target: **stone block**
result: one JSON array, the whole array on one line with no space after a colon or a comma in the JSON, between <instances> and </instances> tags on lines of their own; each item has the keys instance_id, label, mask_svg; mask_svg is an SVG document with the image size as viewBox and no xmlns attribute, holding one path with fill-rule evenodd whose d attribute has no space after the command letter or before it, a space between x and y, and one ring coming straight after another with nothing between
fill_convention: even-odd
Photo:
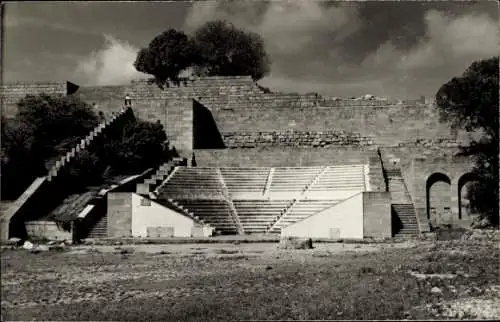
<instances>
[{"instance_id":1,"label":"stone block","mask_svg":"<svg viewBox=\"0 0 500 322\"><path fill-rule=\"evenodd\" d=\"M139 194L144 195L148 195L152 190L152 185L145 183L139 183L141 184L137 184L136 189L136 193Z\"/></svg>"}]
</instances>

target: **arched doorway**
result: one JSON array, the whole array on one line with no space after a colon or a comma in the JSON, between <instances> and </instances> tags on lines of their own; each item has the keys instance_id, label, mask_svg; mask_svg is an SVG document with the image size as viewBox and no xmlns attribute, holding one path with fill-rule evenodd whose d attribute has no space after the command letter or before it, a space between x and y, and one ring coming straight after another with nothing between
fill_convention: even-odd
<instances>
[{"instance_id":1,"label":"arched doorway","mask_svg":"<svg viewBox=\"0 0 500 322\"><path fill-rule=\"evenodd\" d=\"M439 219L451 214L451 181L449 177L445 174L438 172L431 174L427 179L426 184L426 204L427 218L433 222L439 222Z\"/></svg>"},{"instance_id":2,"label":"arched doorway","mask_svg":"<svg viewBox=\"0 0 500 322\"><path fill-rule=\"evenodd\" d=\"M479 181L478 175L474 173L464 173L459 179L457 184L458 196L458 218L461 219L465 215L469 216L472 215L470 208L470 199L468 195L469 187L475 182Z\"/></svg>"}]
</instances>

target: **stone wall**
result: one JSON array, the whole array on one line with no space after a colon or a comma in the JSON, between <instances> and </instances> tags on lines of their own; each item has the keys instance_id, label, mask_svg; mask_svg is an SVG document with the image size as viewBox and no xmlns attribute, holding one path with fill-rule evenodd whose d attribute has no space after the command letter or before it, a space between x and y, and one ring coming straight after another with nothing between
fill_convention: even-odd
<instances>
[{"instance_id":1,"label":"stone wall","mask_svg":"<svg viewBox=\"0 0 500 322\"><path fill-rule=\"evenodd\" d=\"M386 192L363 192L363 237L374 238L388 238L392 237L391 224L391 203L390 193Z\"/></svg>"},{"instance_id":2,"label":"stone wall","mask_svg":"<svg viewBox=\"0 0 500 322\"><path fill-rule=\"evenodd\" d=\"M0 101L2 109L2 115L9 117L13 117L17 111L17 103L27 95L36 95L44 93L44 94L58 96L63 96L74 93L78 88L78 86L72 83L65 81L58 82L33 82L29 83L19 82L4 85L0 86Z\"/></svg>"},{"instance_id":3,"label":"stone wall","mask_svg":"<svg viewBox=\"0 0 500 322\"><path fill-rule=\"evenodd\" d=\"M53 240L72 240L72 231L66 231L55 222L51 221L33 221L31 222L26 222L25 224L28 236L30 240L38 240L42 239Z\"/></svg>"},{"instance_id":4,"label":"stone wall","mask_svg":"<svg viewBox=\"0 0 500 322\"><path fill-rule=\"evenodd\" d=\"M359 148L347 147L339 147L334 149L300 148L279 146L278 147L247 149L202 150L194 150L196 161L198 166L205 167L281 167L317 166L351 164L369 164L369 157L377 157L376 147Z\"/></svg>"},{"instance_id":5,"label":"stone wall","mask_svg":"<svg viewBox=\"0 0 500 322\"><path fill-rule=\"evenodd\" d=\"M222 133L223 140L226 147L231 148L248 148L272 146L307 147L326 148L335 146L368 146L373 145L373 137L365 137L358 134L348 133L344 131L323 131L317 132L295 131L264 131L262 132L228 132Z\"/></svg>"},{"instance_id":6,"label":"stone wall","mask_svg":"<svg viewBox=\"0 0 500 322\"><path fill-rule=\"evenodd\" d=\"M107 229L108 229L107 234L108 237L128 237L132 236L132 198L133 194L126 192L110 192L107 196L107 203L108 207L107 212L107 218L108 222Z\"/></svg>"},{"instance_id":7,"label":"stone wall","mask_svg":"<svg viewBox=\"0 0 500 322\"><path fill-rule=\"evenodd\" d=\"M96 113L101 111L107 116L111 115L112 112L116 112L124 107L124 99L126 92L127 86L94 86L90 87L80 87L76 93L72 94L80 99L95 108Z\"/></svg>"},{"instance_id":8,"label":"stone wall","mask_svg":"<svg viewBox=\"0 0 500 322\"><path fill-rule=\"evenodd\" d=\"M428 155L412 159L408 170L413 179L409 187L417 211L422 217L427 217L427 198L431 201L440 200L439 204L430 204L431 207L449 207L449 215L443 213L435 214L441 218L431 218L431 220L442 223L447 221L454 222L459 220L459 196L461 185L467 181L473 168L474 163L474 159L470 157L460 156L450 156ZM427 183L433 182L431 175L438 173L444 175L449 183L439 180L434 185L430 186L429 195L427 193ZM463 220L472 220L472 218L460 218Z\"/></svg>"},{"instance_id":9,"label":"stone wall","mask_svg":"<svg viewBox=\"0 0 500 322\"><path fill-rule=\"evenodd\" d=\"M170 146L175 148L182 156L189 156L193 148L193 100L186 99L184 100L178 100L174 102L170 101L167 102L166 117L166 129L167 137L170 143Z\"/></svg>"},{"instance_id":10,"label":"stone wall","mask_svg":"<svg viewBox=\"0 0 500 322\"><path fill-rule=\"evenodd\" d=\"M371 138L375 144L387 146L398 146L402 144L417 142L429 145L434 141L441 140L447 144L453 145L467 143L467 134L463 132L454 133L447 124L439 123L437 112L431 105L397 105L380 107L368 106L345 106L322 108L283 108L275 107L271 108L263 107L259 108L223 109L212 111L221 133L229 133L242 132L246 133L257 132L284 132L288 131L307 132L323 132L327 131L352 133L362 138Z\"/></svg>"}]
</instances>

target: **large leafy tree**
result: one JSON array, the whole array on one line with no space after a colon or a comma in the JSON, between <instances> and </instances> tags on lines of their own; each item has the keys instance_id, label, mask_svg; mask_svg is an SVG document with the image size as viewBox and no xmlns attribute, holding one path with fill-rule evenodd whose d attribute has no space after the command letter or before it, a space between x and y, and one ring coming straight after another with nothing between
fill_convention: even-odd
<instances>
[{"instance_id":1,"label":"large leafy tree","mask_svg":"<svg viewBox=\"0 0 500 322\"><path fill-rule=\"evenodd\" d=\"M89 106L76 98L68 96L64 97L56 97L43 94L39 95L28 95L19 101L17 113L13 119L2 119L2 199L15 199L31 182L37 176L46 175L46 163L55 157L65 152L90 131L97 123L97 117Z\"/></svg>"},{"instance_id":2,"label":"large leafy tree","mask_svg":"<svg viewBox=\"0 0 500 322\"><path fill-rule=\"evenodd\" d=\"M464 154L476 156L476 166L474 170L480 179L473 183L469 192L471 199L471 207L480 213L494 225L498 227L499 206L498 191L499 173L499 162L498 158L499 148L499 77L498 73L499 67L499 57L492 58L473 62L466 70L461 77L454 77L440 88L436 95L436 101L441 120L449 122L453 128L464 128L468 131L473 131L482 133L481 139L472 142L470 146L463 151Z\"/></svg>"},{"instance_id":3,"label":"large leafy tree","mask_svg":"<svg viewBox=\"0 0 500 322\"><path fill-rule=\"evenodd\" d=\"M182 32L172 29L166 31L154 38L147 48L143 48L138 52L134 66L139 71L153 75L158 85L163 86L168 79L178 83L180 73L190 67L196 75L225 76L250 75L254 79L260 79L270 71L270 61L265 49L264 42L258 34L244 31L225 21L213 21L205 24L195 31L192 36L188 36Z\"/></svg>"},{"instance_id":4,"label":"large leafy tree","mask_svg":"<svg viewBox=\"0 0 500 322\"><path fill-rule=\"evenodd\" d=\"M195 64L198 60L199 56L194 42L186 35L183 32L172 29L170 29L157 36L152 40L147 48L142 48L138 53L134 65L137 70L149 74L154 75L158 85L162 86L167 80L178 81L178 77L179 73Z\"/></svg>"},{"instance_id":5,"label":"large leafy tree","mask_svg":"<svg viewBox=\"0 0 500 322\"><path fill-rule=\"evenodd\" d=\"M249 75L256 80L260 79L268 73L270 69L270 62L262 39L258 34L251 32L246 32L225 21L215 21L207 23L198 29L194 35L194 40L198 48L201 55L201 63L199 67L203 70L210 76L221 75L221 76L242 75Z\"/></svg>"},{"instance_id":6,"label":"large leafy tree","mask_svg":"<svg viewBox=\"0 0 500 322\"><path fill-rule=\"evenodd\" d=\"M104 145L107 152L109 164L115 172L124 173L132 173L143 170L150 167L157 167L164 157L165 148L164 144L167 139L163 126L160 122L153 123L141 120L137 120L126 124L120 129L119 134L115 139L108 140Z\"/></svg>"},{"instance_id":7,"label":"large leafy tree","mask_svg":"<svg viewBox=\"0 0 500 322\"><path fill-rule=\"evenodd\" d=\"M18 112L14 118L8 119L2 117L1 176L2 200L11 200L17 198L37 176L47 175L47 165L71 149L97 125L98 118L92 108L74 96L55 97L43 95L27 96L18 102ZM135 173L159 164L164 157L163 150L166 139L165 132L161 124L139 120L132 119L112 131L104 131L100 146L96 144L90 149L79 154L71 164L68 188L78 190L92 184L100 184L107 175Z\"/></svg>"}]
</instances>

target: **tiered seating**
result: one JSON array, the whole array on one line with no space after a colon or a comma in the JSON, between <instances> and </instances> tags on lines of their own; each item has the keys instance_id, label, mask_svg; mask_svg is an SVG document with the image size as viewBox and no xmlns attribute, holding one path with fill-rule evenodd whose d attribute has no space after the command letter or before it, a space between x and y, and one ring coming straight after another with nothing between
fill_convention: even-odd
<instances>
[{"instance_id":1,"label":"tiered seating","mask_svg":"<svg viewBox=\"0 0 500 322\"><path fill-rule=\"evenodd\" d=\"M174 200L184 208L185 208L201 219L206 223L210 225L220 232L228 234L237 234L237 227L231 215L230 205L225 200L189 200L185 199L179 200Z\"/></svg>"},{"instance_id":2,"label":"tiered seating","mask_svg":"<svg viewBox=\"0 0 500 322\"><path fill-rule=\"evenodd\" d=\"M289 200L234 200L233 203L235 207L241 224L246 233L265 233L269 227L286 208L290 205L291 201Z\"/></svg>"},{"instance_id":3,"label":"tiered seating","mask_svg":"<svg viewBox=\"0 0 500 322\"><path fill-rule=\"evenodd\" d=\"M309 189L311 191L327 191L344 190L363 191L365 190L365 186L364 165L340 165L338 166L329 166L328 168Z\"/></svg>"},{"instance_id":4,"label":"tiered seating","mask_svg":"<svg viewBox=\"0 0 500 322\"><path fill-rule=\"evenodd\" d=\"M291 224L304 219L336 204L341 200L298 200L289 210L276 224L271 231L273 233L279 233L281 229Z\"/></svg>"},{"instance_id":5,"label":"tiered seating","mask_svg":"<svg viewBox=\"0 0 500 322\"><path fill-rule=\"evenodd\" d=\"M219 194L223 191L220 183L219 176L215 168L205 168L197 167L193 168L179 167L175 174L167 181L161 189L160 193L167 197L183 195L215 194Z\"/></svg>"},{"instance_id":6,"label":"tiered seating","mask_svg":"<svg viewBox=\"0 0 500 322\"><path fill-rule=\"evenodd\" d=\"M220 170L224 179L227 188L230 194L234 193L255 192L263 192L266 185L266 182L270 172L270 168L221 168Z\"/></svg>"},{"instance_id":7,"label":"tiered seating","mask_svg":"<svg viewBox=\"0 0 500 322\"><path fill-rule=\"evenodd\" d=\"M305 189L307 185L311 183L317 175L321 172L322 168L320 167L292 167L288 168L275 168L270 188L270 192L278 192L297 191L301 192Z\"/></svg>"}]
</instances>

